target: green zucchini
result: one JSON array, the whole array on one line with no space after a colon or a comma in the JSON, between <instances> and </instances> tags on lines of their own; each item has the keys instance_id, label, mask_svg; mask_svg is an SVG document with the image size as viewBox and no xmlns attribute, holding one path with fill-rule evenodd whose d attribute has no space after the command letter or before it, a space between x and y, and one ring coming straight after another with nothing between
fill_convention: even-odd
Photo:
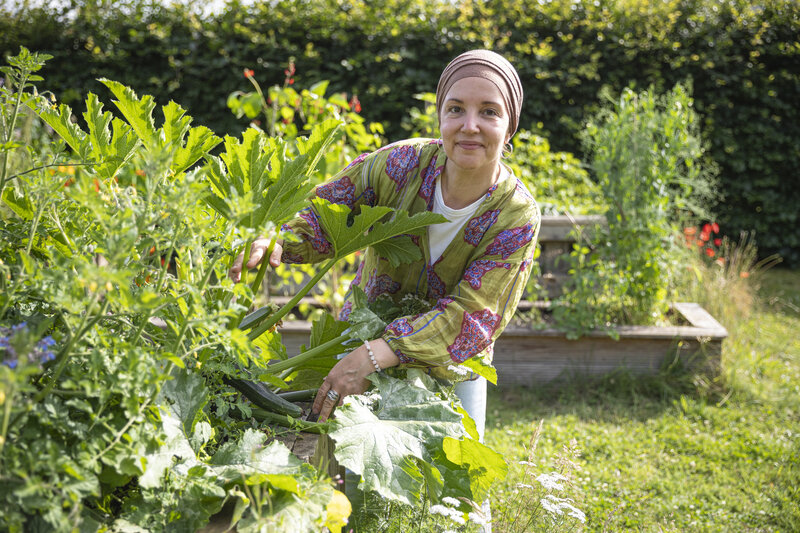
<instances>
[{"instance_id":1,"label":"green zucchini","mask_svg":"<svg viewBox=\"0 0 800 533\"><path fill-rule=\"evenodd\" d=\"M318 388L310 389L302 390L281 392L277 393L279 397L291 402L302 401L308 401L314 399L314 398L318 390Z\"/></svg>"},{"instance_id":2,"label":"green zucchini","mask_svg":"<svg viewBox=\"0 0 800 533\"><path fill-rule=\"evenodd\" d=\"M302 409L298 406L272 392L265 386L261 383L248 380L233 378L227 378L225 382L241 393L254 404L259 407L268 411L294 417L298 417L302 415Z\"/></svg>"},{"instance_id":3,"label":"green zucchini","mask_svg":"<svg viewBox=\"0 0 800 533\"><path fill-rule=\"evenodd\" d=\"M265 422L274 423L286 427L304 432L320 434L328 432L328 423L312 422L299 419L290 420L283 416L270 411L257 408L252 408L252 417L261 422Z\"/></svg>"}]
</instances>

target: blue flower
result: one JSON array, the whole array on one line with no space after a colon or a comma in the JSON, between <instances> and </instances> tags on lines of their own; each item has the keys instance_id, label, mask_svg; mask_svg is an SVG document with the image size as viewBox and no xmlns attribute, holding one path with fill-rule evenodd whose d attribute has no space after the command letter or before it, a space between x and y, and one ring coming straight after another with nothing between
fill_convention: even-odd
<instances>
[{"instance_id":1,"label":"blue flower","mask_svg":"<svg viewBox=\"0 0 800 533\"><path fill-rule=\"evenodd\" d=\"M26 355L25 359L39 365L55 359L56 355L52 348L57 344L51 336L44 337L32 346L31 332L26 328L27 324L23 322L9 328L0 326L0 352L2 359L1 363L12 369L17 368L21 354Z\"/></svg>"}]
</instances>

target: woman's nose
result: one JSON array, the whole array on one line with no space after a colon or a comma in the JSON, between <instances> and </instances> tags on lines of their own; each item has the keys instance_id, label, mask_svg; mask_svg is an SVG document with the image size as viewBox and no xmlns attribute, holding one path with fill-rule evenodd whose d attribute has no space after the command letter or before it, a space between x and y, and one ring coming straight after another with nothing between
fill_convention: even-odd
<instances>
[{"instance_id":1,"label":"woman's nose","mask_svg":"<svg viewBox=\"0 0 800 533\"><path fill-rule=\"evenodd\" d=\"M478 118L476 114L471 112L467 112L464 116L464 121L462 125L462 130L469 132L477 132L479 128L478 127Z\"/></svg>"}]
</instances>

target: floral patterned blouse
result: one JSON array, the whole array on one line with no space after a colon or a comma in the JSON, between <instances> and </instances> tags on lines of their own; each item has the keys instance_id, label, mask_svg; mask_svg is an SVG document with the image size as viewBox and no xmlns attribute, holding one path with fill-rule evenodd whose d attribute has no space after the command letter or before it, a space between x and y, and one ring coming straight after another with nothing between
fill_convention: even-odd
<instances>
[{"instance_id":1,"label":"floral patterned blouse","mask_svg":"<svg viewBox=\"0 0 800 533\"><path fill-rule=\"evenodd\" d=\"M395 268L371 249L366 250L353 282L363 289L369 302L386 292L396 300L409 293L426 298L432 305L430 312L398 318L386 327L383 337L405 366L429 366L432 374L451 379L459 379L448 367L479 355L485 363L491 364L493 343L513 316L530 274L540 222L540 212L531 194L518 179L510 174L489 190L476 213L461 229L436 262L431 265L427 235L412 238L422 251L422 259ZM387 206L408 211L410 215L433 208L435 184L444 167L446 156L440 140L412 139L392 144L370 154L362 154L331 181L316 188L316 195L333 203L344 204L356 211L361 204ZM286 241L282 258L283 263L314 263L329 257L334 251L312 206L282 228L299 237L299 242ZM352 303L347 302L340 318L346 319Z\"/></svg>"}]
</instances>

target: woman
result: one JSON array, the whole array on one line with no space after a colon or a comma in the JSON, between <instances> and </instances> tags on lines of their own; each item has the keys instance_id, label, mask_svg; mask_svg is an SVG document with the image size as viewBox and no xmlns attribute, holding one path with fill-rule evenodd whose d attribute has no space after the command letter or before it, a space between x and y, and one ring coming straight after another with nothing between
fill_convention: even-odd
<instances>
[{"instance_id":1,"label":"woman","mask_svg":"<svg viewBox=\"0 0 800 533\"><path fill-rule=\"evenodd\" d=\"M311 410L324 422L345 396L364 393L370 384L366 375L396 365L427 366L434 375L459 380L448 367L475 356L490 360L494 341L512 317L529 276L540 220L539 210L529 192L501 162L503 151L517 130L523 93L519 76L511 64L493 51L475 50L460 55L445 68L438 83L436 103L441 133L440 140L416 139L402 141L356 159L332 181L316 188L316 196L357 209L361 205L384 205L414 213L426 210L444 215L450 222L428 227L427 236L417 240L423 259L396 268L368 248L353 282L364 290L369 301L386 293L398 299L409 293L425 297L434 305L429 312L392 321L382 336L367 342L341 359L325 378ZM333 252L316 213L311 206L283 228L298 237L300 241L275 246L269 264L318 262ZM468 413L475 419L482 440L485 422L486 380L480 377L458 384L455 389ZM268 245L268 239L255 241L247 268L258 266ZM230 270L231 277L237 282L243 265L241 255ZM342 314L350 313L347 303Z\"/></svg>"}]
</instances>

